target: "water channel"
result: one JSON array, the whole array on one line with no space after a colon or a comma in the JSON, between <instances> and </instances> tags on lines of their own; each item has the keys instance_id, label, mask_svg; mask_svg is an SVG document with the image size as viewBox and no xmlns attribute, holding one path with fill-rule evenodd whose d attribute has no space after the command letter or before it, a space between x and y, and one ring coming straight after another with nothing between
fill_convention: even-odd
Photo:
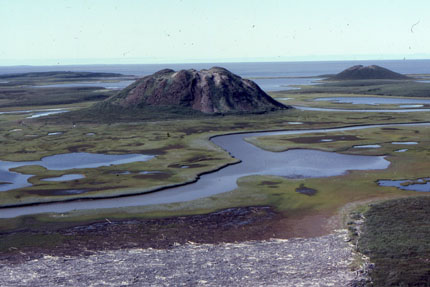
<instances>
[{"instance_id":1,"label":"water channel","mask_svg":"<svg viewBox=\"0 0 430 287\"><path fill-rule=\"evenodd\" d=\"M313 150L299 149L277 153L263 150L245 141L244 138L277 135L289 135L304 134L320 132L325 133L367 129L372 128L396 126L430 126L430 123L418 123L414 124L391 124L371 125L326 129L300 130L249 133L225 135L213 137L211 141L230 153L234 157L240 159L241 163L228 166L215 172L201 176L197 182L156 192L125 197L55 203L0 209L0 218L8 218L22 215L49 212L55 212L59 213L77 210L138 206L188 201L234 190L237 186L236 181L241 177L251 175L275 175L289 178L322 177L341 175L351 170L374 170L387 168L390 163L384 156L371 156L347 155Z\"/></svg>"}]
</instances>

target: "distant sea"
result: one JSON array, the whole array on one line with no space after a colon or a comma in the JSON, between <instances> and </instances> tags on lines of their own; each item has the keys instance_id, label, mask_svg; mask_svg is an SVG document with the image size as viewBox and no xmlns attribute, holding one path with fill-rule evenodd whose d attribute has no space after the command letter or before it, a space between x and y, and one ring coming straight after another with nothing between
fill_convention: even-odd
<instances>
[{"instance_id":1,"label":"distant sea","mask_svg":"<svg viewBox=\"0 0 430 287\"><path fill-rule=\"evenodd\" d=\"M289 85L301 85L314 83L315 79L305 79L300 77L316 77L320 75L335 74L340 72L345 69L354 65L378 65L403 74L430 74L430 59L428 60L394 60L372 61L341 61L307 62L265 62L243 63L212 63L178 64L148 64L104 65L91 65L25 66L0 66L0 74L52 71L79 71L119 73L127 75L143 76L151 74L159 70L167 68L176 70L193 68L198 70L205 69L215 66L221 66L245 78L256 78L261 77L265 78L288 77L287 79L254 79L265 91L272 91L286 89L290 89Z\"/></svg>"}]
</instances>

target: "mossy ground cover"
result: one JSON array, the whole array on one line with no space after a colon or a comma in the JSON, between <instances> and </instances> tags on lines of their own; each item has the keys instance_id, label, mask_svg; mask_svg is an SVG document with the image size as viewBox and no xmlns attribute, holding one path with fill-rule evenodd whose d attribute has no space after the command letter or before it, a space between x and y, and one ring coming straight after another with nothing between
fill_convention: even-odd
<instances>
[{"instance_id":1,"label":"mossy ground cover","mask_svg":"<svg viewBox=\"0 0 430 287\"><path fill-rule=\"evenodd\" d=\"M429 239L430 235L430 197L414 197L387 201L376 204L372 204L364 214L365 220L361 235L358 240L358 250L370 257L370 261L375 264L373 269L370 273L374 286L430 286L430 243Z\"/></svg>"}]
</instances>

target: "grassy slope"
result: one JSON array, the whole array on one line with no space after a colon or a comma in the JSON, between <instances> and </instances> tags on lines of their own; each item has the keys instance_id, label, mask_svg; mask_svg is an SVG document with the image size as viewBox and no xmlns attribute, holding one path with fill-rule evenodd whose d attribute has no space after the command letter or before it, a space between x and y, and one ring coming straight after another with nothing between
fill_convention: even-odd
<instances>
[{"instance_id":1,"label":"grassy slope","mask_svg":"<svg viewBox=\"0 0 430 287\"><path fill-rule=\"evenodd\" d=\"M363 232L358 242L359 251L369 256L371 262L375 264L375 269L370 273L375 286L430 286L430 199L429 197L418 197L394 200L372 205L368 211L364 214L366 219Z\"/></svg>"}]
</instances>

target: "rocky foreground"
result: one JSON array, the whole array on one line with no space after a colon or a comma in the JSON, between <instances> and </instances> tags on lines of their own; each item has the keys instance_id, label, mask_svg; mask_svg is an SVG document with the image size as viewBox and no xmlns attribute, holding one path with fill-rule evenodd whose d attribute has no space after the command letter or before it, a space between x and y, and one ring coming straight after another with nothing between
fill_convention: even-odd
<instances>
[{"instance_id":1,"label":"rocky foreground","mask_svg":"<svg viewBox=\"0 0 430 287\"><path fill-rule=\"evenodd\" d=\"M135 248L110 251L98 251L88 256L48 256L19 263L0 265L0 286L149 286L316 286L356 286L365 277L361 273L351 270L351 264L356 256L351 245L347 241L347 230L341 230L332 234L314 238L277 239L264 241L251 241L239 243L204 244L189 243L182 245L178 244L169 249Z\"/></svg>"}]
</instances>

